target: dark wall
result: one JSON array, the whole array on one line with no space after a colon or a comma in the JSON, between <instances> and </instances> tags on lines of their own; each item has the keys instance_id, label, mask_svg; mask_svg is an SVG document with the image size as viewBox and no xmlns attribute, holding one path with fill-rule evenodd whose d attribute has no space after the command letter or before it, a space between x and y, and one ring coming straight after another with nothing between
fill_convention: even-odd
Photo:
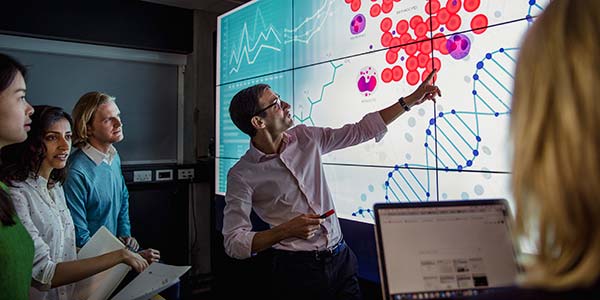
<instances>
[{"instance_id":1,"label":"dark wall","mask_svg":"<svg viewBox=\"0 0 600 300\"><path fill-rule=\"evenodd\" d=\"M135 0L68 1L62 0L53 1L39 0L21 0L19 1L3 1L0 11L0 33L52 39L149 50L180 53L186 54L193 52L193 10L172 7Z\"/></svg>"},{"instance_id":2,"label":"dark wall","mask_svg":"<svg viewBox=\"0 0 600 300\"><path fill-rule=\"evenodd\" d=\"M158 249L161 253L161 260L168 264L179 265L189 265L188 221L187 216L188 204L187 183L168 182L163 184L127 184L130 195L129 207L132 236L136 237L142 248L151 248Z\"/></svg>"}]
</instances>

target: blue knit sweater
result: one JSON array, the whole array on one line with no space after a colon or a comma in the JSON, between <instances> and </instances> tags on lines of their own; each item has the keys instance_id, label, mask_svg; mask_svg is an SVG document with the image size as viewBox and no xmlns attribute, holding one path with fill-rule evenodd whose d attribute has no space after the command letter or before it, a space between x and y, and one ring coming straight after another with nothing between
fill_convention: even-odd
<instances>
[{"instance_id":1,"label":"blue knit sweater","mask_svg":"<svg viewBox=\"0 0 600 300\"><path fill-rule=\"evenodd\" d=\"M68 206L72 215L76 231L76 246L81 248L100 227L104 226L117 237L130 236L129 205L129 194L121 170L121 162L118 153L109 166L106 162L96 165L83 151L78 149L70 156L69 173L64 185L64 190Z\"/></svg>"}]
</instances>

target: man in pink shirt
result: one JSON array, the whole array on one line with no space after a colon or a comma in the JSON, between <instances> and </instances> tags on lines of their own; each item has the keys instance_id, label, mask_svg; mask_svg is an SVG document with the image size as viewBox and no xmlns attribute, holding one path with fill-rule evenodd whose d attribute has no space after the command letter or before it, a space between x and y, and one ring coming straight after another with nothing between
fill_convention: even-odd
<instances>
[{"instance_id":1,"label":"man in pink shirt","mask_svg":"<svg viewBox=\"0 0 600 300\"><path fill-rule=\"evenodd\" d=\"M327 218L319 218L320 215L334 208L334 203L323 172L321 156L332 151L359 144L374 138L379 141L387 131L387 125L413 106L441 95L439 88L431 83L436 71L435 69L412 94L399 100L385 109L365 115L361 121L335 129L299 125L294 128L289 104L282 100L268 85L260 84L242 90L234 96L229 108L231 119L237 127L251 138L250 148L232 168L228 173L223 229L225 251L229 256L239 259L244 259L269 248L274 248L273 266L274 292L280 299L361 299L357 276L357 258L343 240L338 218L335 214ZM265 222L270 225L270 229L262 231L252 231L250 216L252 209Z\"/></svg>"}]
</instances>

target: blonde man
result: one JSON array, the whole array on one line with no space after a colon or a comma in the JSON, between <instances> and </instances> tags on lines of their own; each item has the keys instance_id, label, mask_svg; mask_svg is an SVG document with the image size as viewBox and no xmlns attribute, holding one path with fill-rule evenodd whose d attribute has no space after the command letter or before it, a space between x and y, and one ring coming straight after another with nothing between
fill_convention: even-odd
<instances>
[{"instance_id":1,"label":"blonde man","mask_svg":"<svg viewBox=\"0 0 600 300\"><path fill-rule=\"evenodd\" d=\"M600 299L600 133L600 105L597 98L600 93L600 0L554 0L534 23L523 43L516 71L511 127L514 144L513 178L512 184L517 207L516 228L519 237L532 237L539 236L538 253L520 281L521 288L498 294L487 295L484 299Z\"/></svg>"},{"instance_id":2,"label":"blonde man","mask_svg":"<svg viewBox=\"0 0 600 300\"><path fill-rule=\"evenodd\" d=\"M119 142L123 139L123 128L120 116L120 111L115 102L115 98L100 92L90 92L83 95L79 100L73 110L74 125L73 136L73 145L78 148L70 157L69 175L64 185L68 206L74 221L76 232L76 245L81 248L100 227L104 226L127 245L130 250L137 251L139 247L138 242L131 236L129 216L129 194L122 175L120 158L113 144ZM159 251L147 249L139 253L150 262L158 261L160 257Z\"/></svg>"}]
</instances>

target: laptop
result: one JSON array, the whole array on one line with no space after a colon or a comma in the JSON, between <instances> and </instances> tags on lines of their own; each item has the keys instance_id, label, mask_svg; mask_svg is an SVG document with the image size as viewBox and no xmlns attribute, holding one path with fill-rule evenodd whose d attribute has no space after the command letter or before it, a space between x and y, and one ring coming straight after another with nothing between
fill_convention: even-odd
<instances>
[{"instance_id":1,"label":"laptop","mask_svg":"<svg viewBox=\"0 0 600 300\"><path fill-rule=\"evenodd\" d=\"M458 299L507 287L513 285L518 271L515 252L510 231L511 216L507 201L503 199L478 200L374 204L375 228L381 284L384 299Z\"/></svg>"}]
</instances>

